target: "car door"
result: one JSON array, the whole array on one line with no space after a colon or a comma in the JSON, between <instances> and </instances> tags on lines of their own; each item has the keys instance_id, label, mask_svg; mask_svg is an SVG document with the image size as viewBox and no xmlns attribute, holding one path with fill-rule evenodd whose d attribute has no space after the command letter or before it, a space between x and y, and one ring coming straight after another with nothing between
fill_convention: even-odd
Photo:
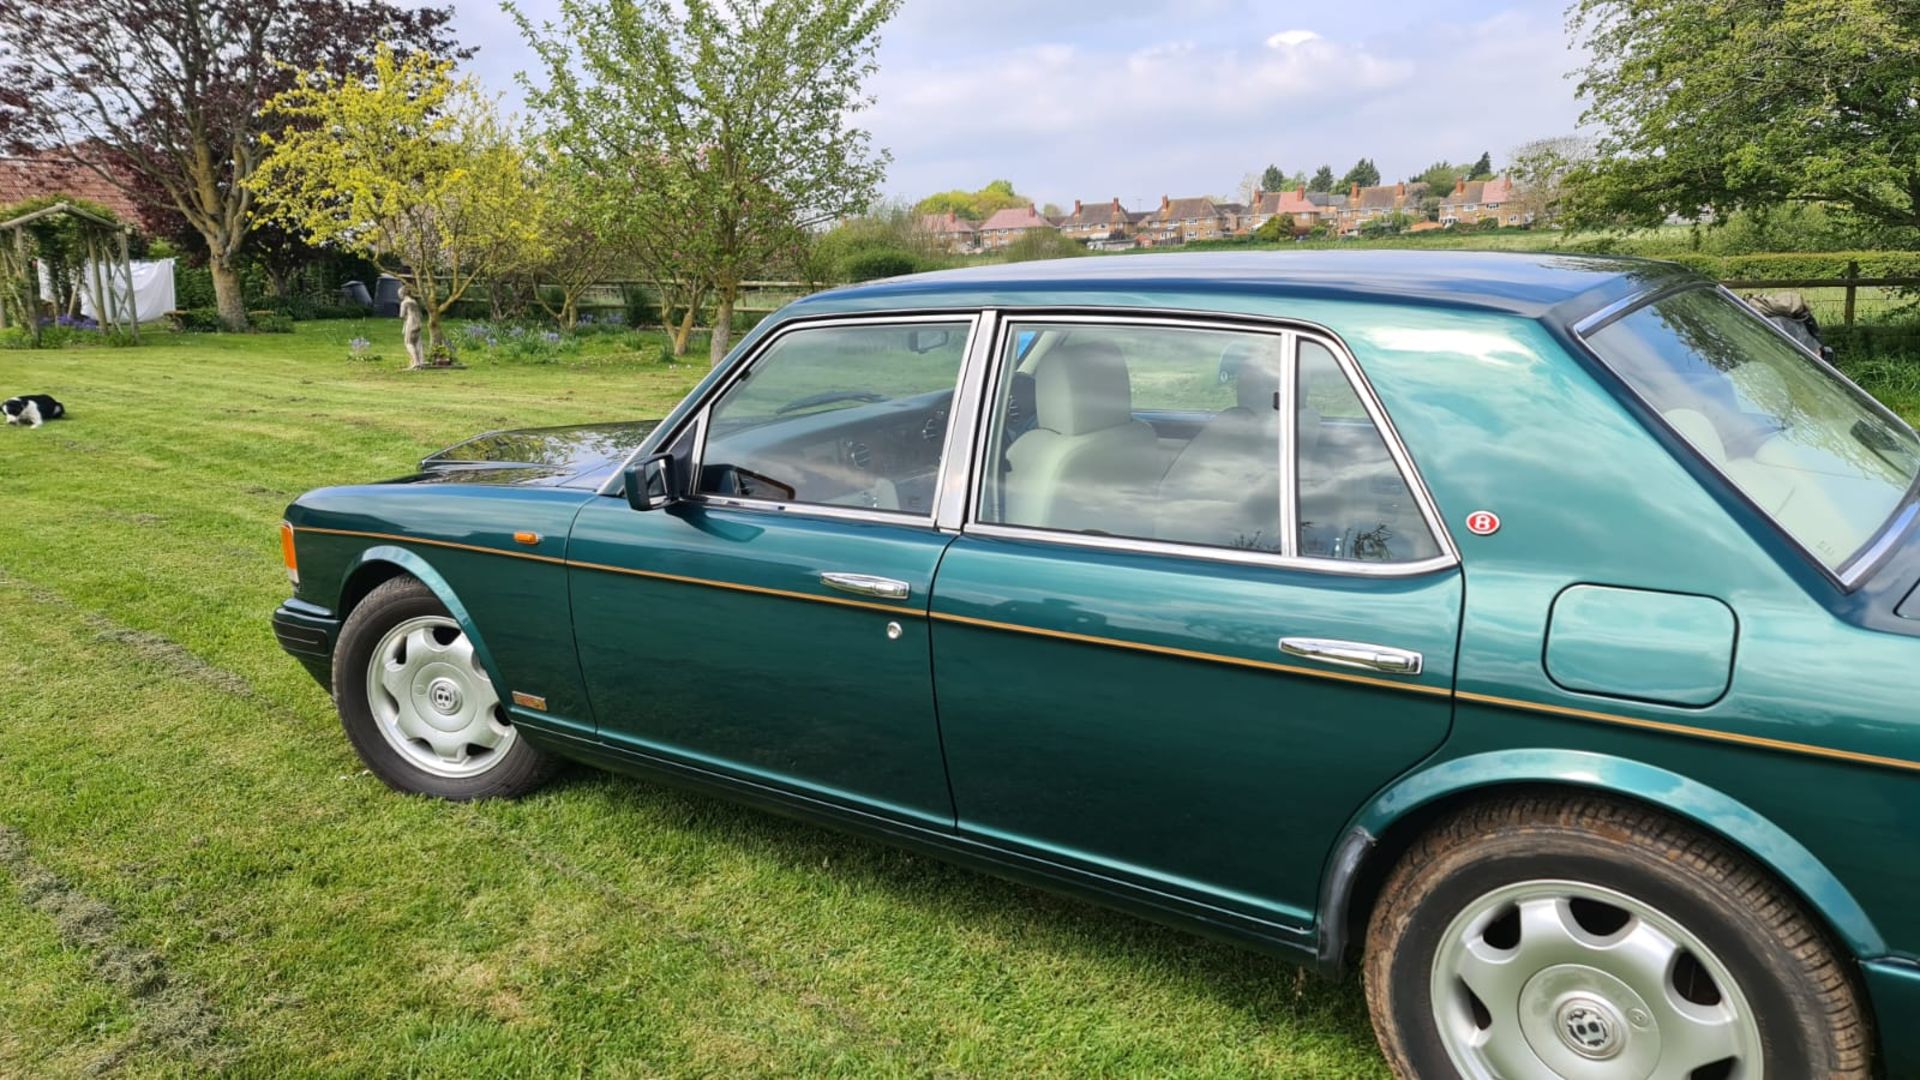
<instances>
[{"instance_id":1,"label":"car door","mask_svg":"<svg viewBox=\"0 0 1920 1080\"><path fill-rule=\"evenodd\" d=\"M694 461L691 497L666 508L641 513L616 497L596 500L577 517L569 550L570 582L580 663L602 740L622 749L950 829L952 812L934 714L926 611L935 568L951 536L933 527L955 396L975 317L805 322L776 333L674 438Z\"/></svg>"},{"instance_id":2,"label":"car door","mask_svg":"<svg viewBox=\"0 0 1920 1080\"><path fill-rule=\"evenodd\" d=\"M1463 584L1454 551L1364 381L1332 338L1293 329L1161 319L1065 317L1009 320L997 358L971 516L938 570L931 615L941 722L960 830L992 843L1145 888L1303 928L1310 919L1322 866L1343 824L1365 798L1442 742L1447 730Z\"/></svg>"}]
</instances>

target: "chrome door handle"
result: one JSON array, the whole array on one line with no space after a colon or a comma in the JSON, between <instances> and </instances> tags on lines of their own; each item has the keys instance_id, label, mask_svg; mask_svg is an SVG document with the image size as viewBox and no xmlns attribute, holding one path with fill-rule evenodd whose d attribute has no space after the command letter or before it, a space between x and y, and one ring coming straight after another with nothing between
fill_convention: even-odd
<instances>
[{"instance_id":1,"label":"chrome door handle","mask_svg":"<svg viewBox=\"0 0 1920 1080\"><path fill-rule=\"evenodd\" d=\"M1423 668L1422 653L1373 644L1327 639L1300 637L1288 637L1280 640L1279 647L1285 654L1317 660L1334 665L1401 675L1419 675Z\"/></svg>"},{"instance_id":2,"label":"chrome door handle","mask_svg":"<svg viewBox=\"0 0 1920 1080\"><path fill-rule=\"evenodd\" d=\"M819 579L828 587L853 594L889 600L904 600L910 597L910 587L907 582L872 575L838 572L822 572Z\"/></svg>"}]
</instances>

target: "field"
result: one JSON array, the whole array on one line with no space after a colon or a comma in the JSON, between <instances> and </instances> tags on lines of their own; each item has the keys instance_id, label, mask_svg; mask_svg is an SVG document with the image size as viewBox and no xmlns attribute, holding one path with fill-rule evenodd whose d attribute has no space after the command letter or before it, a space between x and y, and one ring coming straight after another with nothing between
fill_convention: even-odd
<instances>
[{"instance_id":1,"label":"field","mask_svg":"<svg viewBox=\"0 0 1920 1080\"><path fill-rule=\"evenodd\" d=\"M660 415L703 368L599 353L560 365L478 364L466 371L403 373L394 324L313 323L291 336L173 336L139 348L0 352L0 387L50 391L70 403L74 417L34 432L0 431L0 886L0 1076L146 1075L956 1075L1365 1077L1383 1075L1356 987L1316 982L1275 961L837 834L651 785L582 771L525 803L457 806L393 795L358 768L323 693L275 645L265 617L286 592L274 529L288 500L311 486L399 474L423 453L489 427ZM348 361L347 340L366 336L385 363Z\"/></svg>"}]
</instances>

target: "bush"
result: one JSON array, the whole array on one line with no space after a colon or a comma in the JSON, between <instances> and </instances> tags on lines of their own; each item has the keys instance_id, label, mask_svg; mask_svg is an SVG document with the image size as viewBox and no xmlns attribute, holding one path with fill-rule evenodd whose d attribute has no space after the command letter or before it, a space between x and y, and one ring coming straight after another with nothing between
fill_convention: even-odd
<instances>
[{"instance_id":1,"label":"bush","mask_svg":"<svg viewBox=\"0 0 1920 1080\"><path fill-rule=\"evenodd\" d=\"M274 310L254 310L246 313L252 331L260 333L292 333L294 328L294 320L290 315Z\"/></svg>"},{"instance_id":2,"label":"bush","mask_svg":"<svg viewBox=\"0 0 1920 1080\"><path fill-rule=\"evenodd\" d=\"M1666 255L1668 260L1686 265L1708 276L1721 280L1743 280L1793 278L1839 278L1845 276L1850 262L1858 261L1860 277L1920 277L1920 252L1888 251L1819 252L1730 255L1714 255L1690 253Z\"/></svg>"},{"instance_id":3,"label":"bush","mask_svg":"<svg viewBox=\"0 0 1920 1080\"><path fill-rule=\"evenodd\" d=\"M210 306L202 306L176 310L167 313L165 317L171 329L177 332L217 332L223 330L224 326L216 309Z\"/></svg>"},{"instance_id":4,"label":"bush","mask_svg":"<svg viewBox=\"0 0 1920 1080\"><path fill-rule=\"evenodd\" d=\"M659 325L662 319L659 305L648 290L639 285L629 284L622 287L625 320L628 326L634 327Z\"/></svg>"},{"instance_id":5,"label":"bush","mask_svg":"<svg viewBox=\"0 0 1920 1080\"><path fill-rule=\"evenodd\" d=\"M897 250L874 249L857 252L841 264L839 277L843 282L854 283L913 274L923 269L923 261L909 252Z\"/></svg>"},{"instance_id":6,"label":"bush","mask_svg":"<svg viewBox=\"0 0 1920 1080\"><path fill-rule=\"evenodd\" d=\"M1053 229L1037 229L1027 231L1015 239L1003 250L1004 262L1019 262L1082 256L1088 253L1083 245Z\"/></svg>"}]
</instances>

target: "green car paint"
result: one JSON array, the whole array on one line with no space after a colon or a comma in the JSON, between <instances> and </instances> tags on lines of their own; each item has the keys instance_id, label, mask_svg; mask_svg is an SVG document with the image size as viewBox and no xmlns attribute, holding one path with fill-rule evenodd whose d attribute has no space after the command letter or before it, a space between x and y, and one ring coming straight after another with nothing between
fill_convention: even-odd
<instances>
[{"instance_id":1,"label":"green car paint","mask_svg":"<svg viewBox=\"0 0 1920 1080\"><path fill-rule=\"evenodd\" d=\"M543 450L537 463L470 454L405 482L312 492L289 508L301 562L297 597L275 617L289 650L319 669L354 601L385 573L410 572L433 586L476 640L498 688L545 699L512 712L528 737L576 758L726 790L737 797L880 835L1204 930L1334 964L1352 931L1350 894L1410 832L1459 800L1518 786L1611 792L1668 809L1746 851L1795 890L1861 964L1890 1076L1920 1068L1920 1035L1890 1020L1920 1013L1920 726L1913 702L1920 623L1898 613L1920 576L1920 544L1900 535L1871 574L1842 587L1632 396L1582 342L1574 325L1613 304L1693 283L1682 269L1627 260L1456 254L1335 253L1079 260L928 275L811 296L765 322L639 446L655 454L767 338L807 319L900 313L1129 312L1317 327L1345 344L1374 390L1459 550L1458 565L1411 576L1352 576L1050 544L926 527L841 521L686 503L645 514L626 506L613 465ZM1418 678L1361 680L1279 654L1275 639L1294 633L1394 642L1425 655ZM911 584L907 601L854 601L819 580L834 569L879 573ZM1499 517L1489 536L1465 527L1482 510Z\"/></svg>"}]
</instances>

